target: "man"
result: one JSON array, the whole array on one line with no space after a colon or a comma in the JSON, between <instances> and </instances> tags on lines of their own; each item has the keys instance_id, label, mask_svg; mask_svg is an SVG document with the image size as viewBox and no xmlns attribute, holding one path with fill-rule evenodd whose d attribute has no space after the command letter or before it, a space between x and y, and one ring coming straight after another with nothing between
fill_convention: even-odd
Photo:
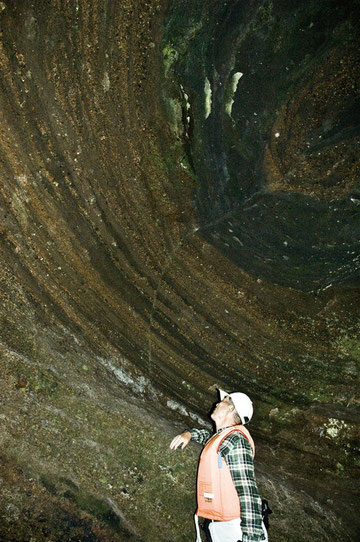
<instances>
[{"instance_id":1,"label":"man","mask_svg":"<svg viewBox=\"0 0 360 542\"><path fill-rule=\"evenodd\" d=\"M261 507L261 502L255 478L253 460L255 452L254 443L249 432L244 426L251 419L253 412L252 402L248 396L239 392L229 394L219 389L220 399L211 415L216 427L216 432L210 439L210 432L204 429L191 429L175 437L169 447L174 450L180 447L184 449L191 439L205 445L200 457L197 482L197 500L198 506L195 516L195 520L197 535L197 542L201 542L198 521L199 516L205 518L205 531L209 531L212 542L252 542L267 541L267 536L265 528L262 522Z\"/></svg>"}]
</instances>

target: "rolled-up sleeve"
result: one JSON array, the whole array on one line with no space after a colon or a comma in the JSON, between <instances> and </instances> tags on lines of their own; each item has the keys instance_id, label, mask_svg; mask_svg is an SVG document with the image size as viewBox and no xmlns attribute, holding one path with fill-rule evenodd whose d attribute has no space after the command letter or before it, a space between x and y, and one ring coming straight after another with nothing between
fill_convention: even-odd
<instances>
[{"instance_id":1,"label":"rolled-up sleeve","mask_svg":"<svg viewBox=\"0 0 360 542\"><path fill-rule=\"evenodd\" d=\"M191 439L196 442L202 445L204 445L210 437L211 436L209 431L205 429L198 429L194 428L192 429L188 429L191 435Z\"/></svg>"}]
</instances>

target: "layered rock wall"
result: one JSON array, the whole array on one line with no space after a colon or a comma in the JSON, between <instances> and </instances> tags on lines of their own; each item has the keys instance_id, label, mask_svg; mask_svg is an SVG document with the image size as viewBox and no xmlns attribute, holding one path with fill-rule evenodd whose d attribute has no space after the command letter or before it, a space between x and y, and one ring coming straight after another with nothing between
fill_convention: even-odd
<instances>
[{"instance_id":1,"label":"layered rock wall","mask_svg":"<svg viewBox=\"0 0 360 542\"><path fill-rule=\"evenodd\" d=\"M251 429L258 444L257 469L260 488L274 509L272 533L275 540L355 540L357 494L359 319L359 82L357 2L316 1L298 5L289 1L135 1L87 0L0 1L0 255L1 475L1 540L98 540L189 541L193 536L194 482L199 449L194 444L185 452L169 453L168 442L183 426L209 424L207 416L218 386L228 390L242 389L251 395L256 409Z\"/></svg>"}]
</instances>

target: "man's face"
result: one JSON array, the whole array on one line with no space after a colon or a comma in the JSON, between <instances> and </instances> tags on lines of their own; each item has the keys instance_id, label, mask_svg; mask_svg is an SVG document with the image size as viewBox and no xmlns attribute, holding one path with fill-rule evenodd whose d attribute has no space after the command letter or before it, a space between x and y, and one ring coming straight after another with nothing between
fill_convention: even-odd
<instances>
[{"instance_id":1,"label":"man's face","mask_svg":"<svg viewBox=\"0 0 360 542\"><path fill-rule=\"evenodd\" d=\"M228 415L230 411L229 408L231 404L231 400L230 396L226 396L222 401L218 402L216 406L211 415L211 417L214 421L223 419Z\"/></svg>"}]
</instances>

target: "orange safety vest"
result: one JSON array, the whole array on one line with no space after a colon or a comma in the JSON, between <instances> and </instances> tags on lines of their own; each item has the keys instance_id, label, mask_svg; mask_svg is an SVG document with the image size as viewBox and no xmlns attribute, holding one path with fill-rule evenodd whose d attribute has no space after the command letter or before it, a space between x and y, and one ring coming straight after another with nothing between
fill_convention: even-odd
<instances>
[{"instance_id":1,"label":"orange safety vest","mask_svg":"<svg viewBox=\"0 0 360 542\"><path fill-rule=\"evenodd\" d=\"M201 454L199 463L197 481L197 500L198 506L196 514L201 517L220 521L229 521L240 517L240 504L238 495L228 466L225 460L219 452L219 448L223 440L230 434L236 431L240 432L249 442L253 451L253 456L255 456L255 446L248 430L242 425L236 425L226 429L219 434L214 435L208 440Z\"/></svg>"}]
</instances>

